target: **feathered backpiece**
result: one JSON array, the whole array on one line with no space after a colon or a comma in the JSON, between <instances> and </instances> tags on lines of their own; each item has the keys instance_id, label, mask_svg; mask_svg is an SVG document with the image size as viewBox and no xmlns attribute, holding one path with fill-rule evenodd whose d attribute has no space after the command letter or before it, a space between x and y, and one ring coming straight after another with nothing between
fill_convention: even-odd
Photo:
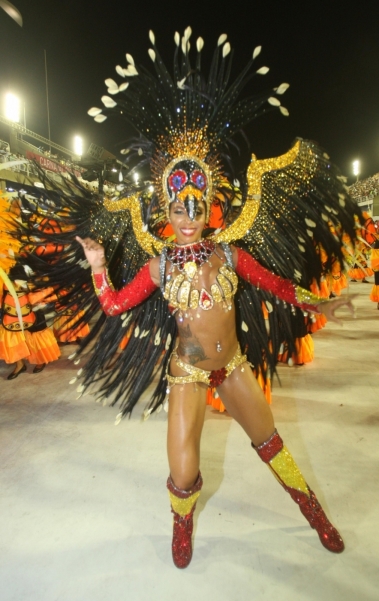
<instances>
[{"instance_id":1,"label":"feathered backpiece","mask_svg":"<svg viewBox=\"0 0 379 601\"><path fill-rule=\"evenodd\" d=\"M207 74L202 65L203 39L197 38L194 62L190 45L191 29L187 28L183 37L176 33L173 73L169 73L158 52L153 31L149 35L152 46L148 51L155 73L135 64L131 55L126 53L127 67L117 66L116 71L122 82L107 78L108 95L101 97L105 108L91 108L88 112L100 124L111 115L120 117L132 125L138 136L129 140L122 151L132 184L124 182L124 191L116 198L106 198L91 193L74 177L62 187L46 181L44 195L49 198L48 206L24 197L24 252L37 284L41 286L47 277L57 291L66 288L59 307L85 309L85 319L94 316L99 307L92 288L89 268L73 235L91 236L104 244L110 275L116 288L131 281L148 258L160 253L168 243L167 219L171 202L183 201L191 220L196 213L196 202L205 201L210 228L206 234L216 242L233 243L245 249L271 271L307 288L338 260L341 265L355 239L355 214L360 219L359 209L349 196L344 179L319 146L313 142L298 140L285 155L260 161L253 155L242 180L234 179L232 151L246 126L255 118L273 108L288 116L279 99L288 87L288 83L250 97L245 89L252 78L269 72L267 67L252 68L262 49L257 47L245 68L231 81L232 51L226 35L220 35ZM97 339L96 348L84 370L84 388L95 382L99 396L121 404L122 415L128 413L158 372L161 376L152 398L149 411L161 408L165 394L164 373L176 337L176 324L158 290L148 301L119 317L100 316L87 342ZM265 379L268 371L274 369L280 343L292 339L293 315L283 303L278 306L270 294L254 289L247 283L241 283L236 297L239 339L257 373ZM55 223L49 229L41 223L46 217ZM265 323L262 311L262 302L270 313ZM296 315L303 321L301 310Z\"/></svg>"}]
</instances>

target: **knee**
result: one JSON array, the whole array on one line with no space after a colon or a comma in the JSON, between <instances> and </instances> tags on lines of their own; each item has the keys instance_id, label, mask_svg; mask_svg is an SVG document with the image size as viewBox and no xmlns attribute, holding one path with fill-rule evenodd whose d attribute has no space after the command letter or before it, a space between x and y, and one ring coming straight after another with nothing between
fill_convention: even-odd
<instances>
[{"instance_id":1,"label":"knee","mask_svg":"<svg viewBox=\"0 0 379 601\"><path fill-rule=\"evenodd\" d=\"M199 473L198 468L196 472L190 473L182 473L175 471L171 471L171 478L174 484L178 489L186 491L191 489L197 480Z\"/></svg>"}]
</instances>

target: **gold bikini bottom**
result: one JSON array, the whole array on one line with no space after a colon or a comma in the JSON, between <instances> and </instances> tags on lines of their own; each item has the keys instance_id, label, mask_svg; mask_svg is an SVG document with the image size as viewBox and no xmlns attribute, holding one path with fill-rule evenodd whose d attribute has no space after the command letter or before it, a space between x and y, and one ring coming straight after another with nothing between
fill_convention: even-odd
<instances>
[{"instance_id":1,"label":"gold bikini bottom","mask_svg":"<svg viewBox=\"0 0 379 601\"><path fill-rule=\"evenodd\" d=\"M166 377L168 382L168 389L169 389L176 384L197 383L204 383L211 387L217 387L239 366L247 361L247 356L241 353L240 345L239 344L235 353L235 354L225 367L223 367L218 370L207 371L184 362L178 356L176 349L172 353L171 357L179 368L186 372L189 375L183 376L173 376L169 374L167 369Z\"/></svg>"}]
</instances>

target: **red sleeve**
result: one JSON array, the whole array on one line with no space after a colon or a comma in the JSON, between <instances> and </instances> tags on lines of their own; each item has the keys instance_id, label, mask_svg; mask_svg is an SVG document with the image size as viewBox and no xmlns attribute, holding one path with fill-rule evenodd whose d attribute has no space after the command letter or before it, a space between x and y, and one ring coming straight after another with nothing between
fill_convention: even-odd
<instances>
[{"instance_id":1,"label":"red sleeve","mask_svg":"<svg viewBox=\"0 0 379 601\"><path fill-rule=\"evenodd\" d=\"M290 280L284 279L272 273L266 269L248 253L241 249L237 248L238 257L236 269L237 275L259 288L270 292L282 300L299 307L305 310L319 313L316 303L321 300L310 292L294 285Z\"/></svg>"},{"instance_id":2,"label":"red sleeve","mask_svg":"<svg viewBox=\"0 0 379 601\"><path fill-rule=\"evenodd\" d=\"M134 279L130 283L126 285L119 291L115 291L110 281L106 270L100 274L93 274L93 278L95 290L104 311L108 315L117 315L132 308L146 300L157 288L150 275L149 263L147 263L138 273Z\"/></svg>"}]
</instances>

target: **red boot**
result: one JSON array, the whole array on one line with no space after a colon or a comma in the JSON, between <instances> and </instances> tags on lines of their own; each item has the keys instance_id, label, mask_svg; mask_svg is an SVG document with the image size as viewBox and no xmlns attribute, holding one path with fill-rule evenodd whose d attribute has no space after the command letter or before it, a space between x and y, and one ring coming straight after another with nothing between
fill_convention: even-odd
<instances>
[{"instance_id":1,"label":"red boot","mask_svg":"<svg viewBox=\"0 0 379 601\"><path fill-rule=\"evenodd\" d=\"M321 542L325 548L334 553L341 553L344 549L344 544L342 538L334 526L330 523L316 497L312 490L307 485L300 471L276 430L273 435L264 443L257 447L251 444L260 457L269 467L283 487L288 492L292 498L299 506L300 510L308 521L311 527L317 531Z\"/></svg>"},{"instance_id":2,"label":"red boot","mask_svg":"<svg viewBox=\"0 0 379 601\"><path fill-rule=\"evenodd\" d=\"M188 491L178 489L173 482L171 476L168 478L167 483L171 505L171 510L174 516L172 547L172 553L174 564L179 568L186 568L191 561L192 557L193 514L196 507L196 503L200 493L203 483L200 471L199 475L193 487Z\"/></svg>"}]
</instances>

